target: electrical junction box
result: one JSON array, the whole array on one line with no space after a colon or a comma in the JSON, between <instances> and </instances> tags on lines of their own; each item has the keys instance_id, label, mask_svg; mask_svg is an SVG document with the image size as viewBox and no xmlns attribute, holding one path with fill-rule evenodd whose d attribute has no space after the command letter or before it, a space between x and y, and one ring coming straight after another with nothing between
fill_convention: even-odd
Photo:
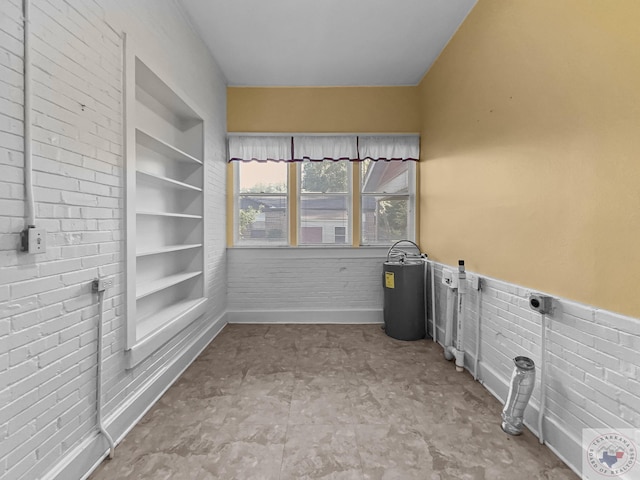
<instances>
[{"instance_id":1,"label":"electrical junction box","mask_svg":"<svg viewBox=\"0 0 640 480\"><path fill-rule=\"evenodd\" d=\"M471 288L474 290L480 290L481 288L481 280L479 276L477 275L473 275L471 278Z\"/></svg>"},{"instance_id":2,"label":"electrical junction box","mask_svg":"<svg viewBox=\"0 0 640 480\"><path fill-rule=\"evenodd\" d=\"M529 305L531 309L538 312L542 314L546 314L551 313L553 305L552 298L548 296L537 293L532 293L529 297Z\"/></svg>"},{"instance_id":3,"label":"electrical junction box","mask_svg":"<svg viewBox=\"0 0 640 480\"><path fill-rule=\"evenodd\" d=\"M448 269L443 269L442 283L453 289L458 288L458 273Z\"/></svg>"},{"instance_id":4,"label":"electrical junction box","mask_svg":"<svg viewBox=\"0 0 640 480\"><path fill-rule=\"evenodd\" d=\"M32 228L34 227L25 229L21 233L21 237L22 251L35 254L40 253L46 253L46 231L41 228Z\"/></svg>"}]
</instances>

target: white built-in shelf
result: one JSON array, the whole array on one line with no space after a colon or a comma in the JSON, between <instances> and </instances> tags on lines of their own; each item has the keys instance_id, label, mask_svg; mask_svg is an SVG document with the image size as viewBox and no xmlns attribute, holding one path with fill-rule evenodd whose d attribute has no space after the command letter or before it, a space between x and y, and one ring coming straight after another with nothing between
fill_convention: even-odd
<instances>
[{"instance_id":1,"label":"white built-in shelf","mask_svg":"<svg viewBox=\"0 0 640 480\"><path fill-rule=\"evenodd\" d=\"M163 277L157 280L137 285L136 292L136 298L140 299L152 294L166 289L179 284L202 274L201 270L196 272L189 272L176 274Z\"/></svg>"},{"instance_id":2,"label":"white built-in shelf","mask_svg":"<svg viewBox=\"0 0 640 480\"><path fill-rule=\"evenodd\" d=\"M202 219L202 215L197 215L177 213L167 212L140 211L136 211L137 215L152 216L173 217L177 218L198 219Z\"/></svg>"},{"instance_id":3,"label":"white built-in shelf","mask_svg":"<svg viewBox=\"0 0 640 480\"><path fill-rule=\"evenodd\" d=\"M203 190L201 188L193 185L175 180L174 179L162 176L139 170L136 173L139 180L162 188L167 186L180 189L190 190L200 192Z\"/></svg>"},{"instance_id":4,"label":"white built-in shelf","mask_svg":"<svg viewBox=\"0 0 640 480\"><path fill-rule=\"evenodd\" d=\"M202 161L195 157L160 139L136 127L136 142L141 145L146 147L166 157L176 160L186 162L194 162L198 164L202 164Z\"/></svg>"},{"instance_id":5,"label":"white built-in shelf","mask_svg":"<svg viewBox=\"0 0 640 480\"><path fill-rule=\"evenodd\" d=\"M179 321L188 314L202 305L207 299L203 296L202 298L190 299L185 300L175 303L168 307L163 309L159 312L148 315L137 320L137 337L142 340L149 335L156 332L160 333L159 330L172 322Z\"/></svg>"},{"instance_id":6,"label":"white built-in shelf","mask_svg":"<svg viewBox=\"0 0 640 480\"><path fill-rule=\"evenodd\" d=\"M168 253L193 249L202 247L202 244L183 244L181 245L171 245L145 250L141 250L136 252L136 257L143 257L153 255L163 254Z\"/></svg>"},{"instance_id":7,"label":"white built-in shelf","mask_svg":"<svg viewBox=\"0 0 640 480\"><path fill-rule=\"evenodd\" d=\"M126 148L127 288L127 331L126 344L129 368L135 366L177 335L192 322L204 314L207 306L204 294L207 277L205 266L204 173L204 120L183 95L170 86L128 49L126 56L125 112L126 116Z\"/></svg>"}]
</instances>

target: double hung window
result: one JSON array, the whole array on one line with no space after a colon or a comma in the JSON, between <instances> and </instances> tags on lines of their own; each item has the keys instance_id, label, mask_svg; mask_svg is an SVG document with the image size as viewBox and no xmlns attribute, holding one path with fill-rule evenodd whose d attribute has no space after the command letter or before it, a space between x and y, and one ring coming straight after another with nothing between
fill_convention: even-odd
<instances>
[{"instance_id":1,"label":"double hung window","mask_svg":"<svg viewBox=\"0 0 640 480\"><path fill-rule=\"evenodd\" d=\"M411 162L375 162L371 160L364 160L361 164L361 236L362 244L389 244L401 239L415 239L415 226L413 220L415 216L415 164Z\"/></svg>"},{"instance_id":2,"label":"double hung window","mask_svg":"<svg viewBox=\"0 0 640 480\"><path fill-rule=\"evenodd\" d=\"M236 176L236 183L238 194L236 198L235 218L237 242L244 245L283 244L288 243L288 181L287 164L282 162L261 162L253 161L240 164Z\"/></svg>"},{"instance_id":3,"label":"double hung window","mask_svg":"<svg viewBox=\"0 0 640 480\"><path fill-rule=\"evenodd\" d=\"M302 245L327 244L340 244L351 243L351 166L349 161L334 161L326 160L313 162L306 160L299 165L300 174L298 204L299 222L299 230L298 243Z\"/></svg>"}]
</instances>

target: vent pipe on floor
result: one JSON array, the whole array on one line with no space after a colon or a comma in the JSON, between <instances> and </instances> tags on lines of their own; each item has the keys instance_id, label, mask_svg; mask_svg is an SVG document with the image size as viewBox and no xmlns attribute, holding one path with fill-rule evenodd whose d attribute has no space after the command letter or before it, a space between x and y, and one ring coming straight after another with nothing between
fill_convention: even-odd
<instances>
[{"instance_id":1,"label":"vent pipe on floor","mask_svg":"<svg viewBox=\"0 0 640 480\"><path fill-rule=\"evenodd\" d=\"M518 355L514 360L515 367L511 378L509 393L502 414L502 422L501 426L504 431L511 435L520 435L523 430L523 422L524 412L532 393L535 383L535 365L532 359Z\"/></svg>"}]
</instances>

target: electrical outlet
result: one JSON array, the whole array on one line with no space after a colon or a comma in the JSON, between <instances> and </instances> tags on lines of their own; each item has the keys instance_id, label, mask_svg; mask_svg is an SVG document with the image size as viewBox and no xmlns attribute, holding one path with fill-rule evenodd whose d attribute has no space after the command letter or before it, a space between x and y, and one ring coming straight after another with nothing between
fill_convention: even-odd
<instances>
[{"instance_id":1,"label":"electrical outlet","mask_svg":"<svg viewBox=\"0 0 640 480\"><path fill-rule=\"evenodd\" d=\"M471 279L471 288L474 290L480 290L481 288L481 279L478 275L474 275Z\"/></svg>"},{"instance_id":2,"label":"electrical outlet","mask_svg":"<svg viewBox=\"0 0 640 480\"><path fill-rule=\"evenodd\" d=\"M94 279L92 282L92 290L95 292L102 292L109 288L113 287L113 280L111 279Z\"/></svg>"},{"instance_id":3,"label":"electrical outlet","mask_svg":"<svg viewBox=\"0 0 640 480\"><path fill-rule=\"evenodd\" d=\"M41 228L30 227L21 232L21 249L26 252L35 254L40 253L46 253L46 231Z\"/></svg>"}]
</instances>

